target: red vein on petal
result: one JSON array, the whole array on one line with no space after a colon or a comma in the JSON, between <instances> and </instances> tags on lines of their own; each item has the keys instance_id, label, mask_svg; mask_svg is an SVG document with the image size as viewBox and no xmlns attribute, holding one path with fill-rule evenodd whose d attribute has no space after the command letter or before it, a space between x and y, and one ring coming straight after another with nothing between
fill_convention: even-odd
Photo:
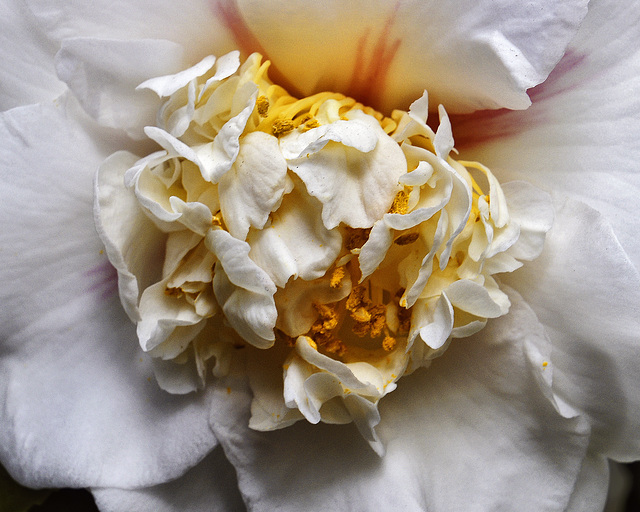
<instances>
[{"instance_id":1,"label":"red vein on petal","mask_svg":"<svg viewBox=\"0 0 640 512\"><path fill-rule=\"evenodd\" d=\"M266 59L271 60L271 65L269 69L269 77L277 84L285 88L291 94L301 96L296 87L291 83L277 67L275 63L269 57L265 49L251 30L246 23L238 7L236 0L214 0L212 3L212 9L221 19L232 35L244 57L248 57L251 53L258 52Z\"/></svg>"},{"instance_id":2,"label":"red vein on petal","mask_svg":"<svg viewBox=\"0 0 640 512\"><path fill-rule=\"evenodd\" d=\"M535 125L541 125L549 121L547 112L538 106L546 101L559 96L581 84L565 80L567 76L584 62L585 56L569 50L543 83L531 88L528 92L533 105L526 110L516 111L507 109L481 110L469 114L449 115L454 129L454 136L457 148L461 150L496 140L513 136L519 134Z\"/></svg>"},{"instance_id":3,"label":"red vein on petal","mask_svg":"<svg viewBox=\"0 0 640 512\"><path fill-rule=\"evenodd\" d=\"M398 1L393 11L386 20L382 33L373 50L370 61L365 72L365 50L370 33L368 29L359 39L353 71L347 94L366 105L375 106L380 104L387 78L393 61L402 42L399 38L389 42L392 29L400 3Z\"/></svg>"}]
</instances>

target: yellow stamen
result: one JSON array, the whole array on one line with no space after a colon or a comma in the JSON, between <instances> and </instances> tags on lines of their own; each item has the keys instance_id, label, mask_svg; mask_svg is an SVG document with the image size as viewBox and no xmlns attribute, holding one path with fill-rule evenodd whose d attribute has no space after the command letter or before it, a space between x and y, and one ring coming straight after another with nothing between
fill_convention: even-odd
<instances>
[{"instance_id":1,"label":"yellow stamen","mask_svg":"<svg viewBox=\"0 0 640 512\"><path fill-rule=\"evenodd\" d=\"M330 282L330 287L334 289L338 288L340 285L346 273L346 271L344 267L338 267L333 271Z\"/></svg>"},{"instance_id":2,"label":"yellow stamen","mask_svg":"<svg viewBox=\"0 0 640 512\"><path fill-rule=\"evenodd\" d=\"M258 114L262 117L266 117L269 109L269 100L266 96L262 95L264 96L259 96L256 101L257 111L258 109Z\"/></svg>"},{"instance_id":3,"label":"yellow stamen","mask_svg":"<svg viewBox=\"0 0 640 512\"><path fill-rule=\"evenodd\" d=\"M385 351L389 352L393 350L396 346L398 341L394 338L390 336L385 336L382 343L382 347Z\"/></svg>"},{"instance_id":4,"label":"yellow stamen","mask_svg":"<svg viewBox=\"0 0 640 512\"><path fill-rule=\"evenodd\" d=\"M272 132L274 136L279 137L290 132L295 128L294 124L291 120L285 119L279 119L273 122L272 128Z\"/></svg>"},{"instance_id":5,"label":"yellow stamen","mask_svg":"<svg viewBox=\"0 0 640 512\"><path fill-rule=\"evenodd\" d=\"M396 214L406 214L408 210L409 194L405 190L401 190L403 191L398 192L394 198L391 208L389 209L389 213Z\"/></svg>"}]
</instances>

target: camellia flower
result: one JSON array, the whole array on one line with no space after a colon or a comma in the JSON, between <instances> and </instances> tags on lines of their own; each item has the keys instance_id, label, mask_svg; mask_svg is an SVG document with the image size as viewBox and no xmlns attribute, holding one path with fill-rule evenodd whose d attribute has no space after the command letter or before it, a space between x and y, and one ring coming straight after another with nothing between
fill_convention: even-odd
<instances>
[{"instance_id":1,"label":"camellia flower","mask_svg":"<svg viewBox=\"0 0 640 512\"><path fill-rule=\"evenodd\" d=\"M419 2L331 4L215 1L133 2L28 1L5 3L2 38L1 203L3 276L0 460L17 480L31 487L89 487L102 510L527 510L601 510L606 494L609 462L640 459L638 376L640 349L636 154L640 129L639 15L612 0L555 2Z\"/></svg>"}]
</instances>

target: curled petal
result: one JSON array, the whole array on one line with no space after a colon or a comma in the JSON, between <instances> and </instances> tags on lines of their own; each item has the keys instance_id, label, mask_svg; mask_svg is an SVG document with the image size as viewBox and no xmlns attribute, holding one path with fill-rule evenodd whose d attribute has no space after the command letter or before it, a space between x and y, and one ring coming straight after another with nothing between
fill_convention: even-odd
<instances>
[{"instance_id":1,"label":"curled petal","mask_svg":"<svg viewBox=\"0 0 640 512\"><path fill-rule=\"evenodd\" d=\"M396 143L386 135L376 120L357 110L349 114L356 122L349 121L345 127L358 126L358 132L366 126L366 131L375 135L377 142L376 147L365 152L337 142L328 143L319 150L306 156L288 160L290 169L298 175L306 185L309 194L319 199L323 204L322 219L327 229L333 229L342 222L349 226L359 228L368 228L388 210L399 187L398 178L407 171L406 161L402 152Z\"/></svg>"},{"instance_id":2,"label":"curled petal","mask_svg":"<svg viewBox=\"0 0 640 512\"><path fill-rule=\"evenodd\" d=\"M219 184L220 203L221 211L231 235L241 240L245 240L251 227L262 229L265 225L271 212L279 205L285 192L287 165L279 149L278 142L274 136L261 132L252 132L243 137L236 160L231 169L221 177Z\"/></svg>"}]
</instances>

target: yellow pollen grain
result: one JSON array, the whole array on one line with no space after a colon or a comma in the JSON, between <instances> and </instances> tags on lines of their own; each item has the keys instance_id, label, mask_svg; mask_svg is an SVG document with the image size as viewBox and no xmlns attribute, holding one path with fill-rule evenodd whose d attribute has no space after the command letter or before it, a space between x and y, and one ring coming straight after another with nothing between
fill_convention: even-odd
<instances>
[{"instance_id":1,"label":"yellow pollen grain","mask_svg":"<svg viewBox=\"0 0 640 512\"><path fill-rule=\"evenodd\" d=\"M353 319L357 322L364 323L369 322L372 318L370 313L363 307L361 307L351 311L351 315Z\"/></svg>"},{"instance_id":2,"label":"yellow pollen grain","mask_svg":"<svg viewBox=\"0 0 640 512\"><path fill-rule=\"evenodd\" d=\"M262 95L257 98L256 103L258 114L262 117L266 117L269 109L269 100L266 96Z\"/></svg>"},{"instance_id":3,"label":"yellow pollen grain","mask_svg":"<svg viewBox=\"0 0 640 512\"><path fill-rule=\"evenodd\" d=\"M272 128L272 132L274 136L279 137L288 133L292 131L295 127L293 121L286 119L279 119L273 122Z\"/></svg>"},{"instance_id":4,"label":"yellow pollen grain","mask_svg":"<svg viewBox=\"0 0 640 512\"><path fill-rule=\"evenodd\" d=\"M419 237L419 233L408 233L403 235L402 235L394 239L394 243L401 246L408 245L415 242Z\"/></svg>"},{"instance_id":5,"label":"yellow pollen grain","mask_svg":"<svg viewBox=\"0 0 640 512\"><path fill-rule=\"evenodd\" d=\"M369 313L371 314L370 329L370 334L373 338L377 337L382 333L386 326L386 308L381 303L370 308Z\"/></svg>"},{"instance_id":6,"label":"yellow pollen grain","mask_svg":"<svg viewBox=\"0 0 640 512\"><path fill-rule=\"evenodd\" d=\"M339 339L331 336L323 346L326 351L330 353L335 354L341 358L346 352L347 348L345 344Z\"/></svg>"},{"instance_id":7,"label":"yellow pollen grain","mask_svg":"<svg viewBox=\"0 0 640 512\"><path fill-rule=\"evenodd\" d=\"M334 289L338 288L340 285L346 273L346 271L344 267L338 267L333 271L330 282L330 287Z\"/></svg>"},{"instance_id":8,"label":"yellow pollen grain","mask_svg":"<svg viewBox=\"0 0 640 512\"><path fill-rule=\"evenodd\" d=\"M310 346L315 350L319 349L318 348L316 343L310 338L308 338L307 341Z\"/></svg>"},{"instance_id":9,"label":"yellow pollen grain","mask_svg":"<svg viewBox=\"0 0 640 512\"><path fill-rule=\"evenodd\" d=\"M394 338L390 336L385 336L385 337L382 342L382 347L385 351L389 352L393 350L396 346L398 341ZM395 378L395 375L391 377Z\"/></svg>"},{"instance_id":10,"label":"yellow pollen grain","mask_svg":"<svg viewBox=\"0 0 640 512\"><path fill-rule=\"evenodd\" d=\"M311 129L319 127L320 125L319 121L316 119L311 119L305 123L302 127L302 131L305 132L311 130Z\"/></svg>"},{"instance_id":11,"label":"yellow pollen grain","mask_svg":"<svg viewBox=\"0 0 640 512\"><path fill-rule=\"evenodd\" d=\"M547 361L543 361L542 365L544 369L545 368L548 366L548 362Z\"/></svg>"},{"instance_id":12,"label":"yellow pollen grain","mask_svg":"<svg viewBox=\"0 0 640 512\"><path fill-rule=\"evenodd\" d=\"M396 214L406 214L408 210L409 195L406 191L402 190L402 191L398 192L394 198L391 208L389 209L389 213Z\"/></svg>"}]
</instances>

